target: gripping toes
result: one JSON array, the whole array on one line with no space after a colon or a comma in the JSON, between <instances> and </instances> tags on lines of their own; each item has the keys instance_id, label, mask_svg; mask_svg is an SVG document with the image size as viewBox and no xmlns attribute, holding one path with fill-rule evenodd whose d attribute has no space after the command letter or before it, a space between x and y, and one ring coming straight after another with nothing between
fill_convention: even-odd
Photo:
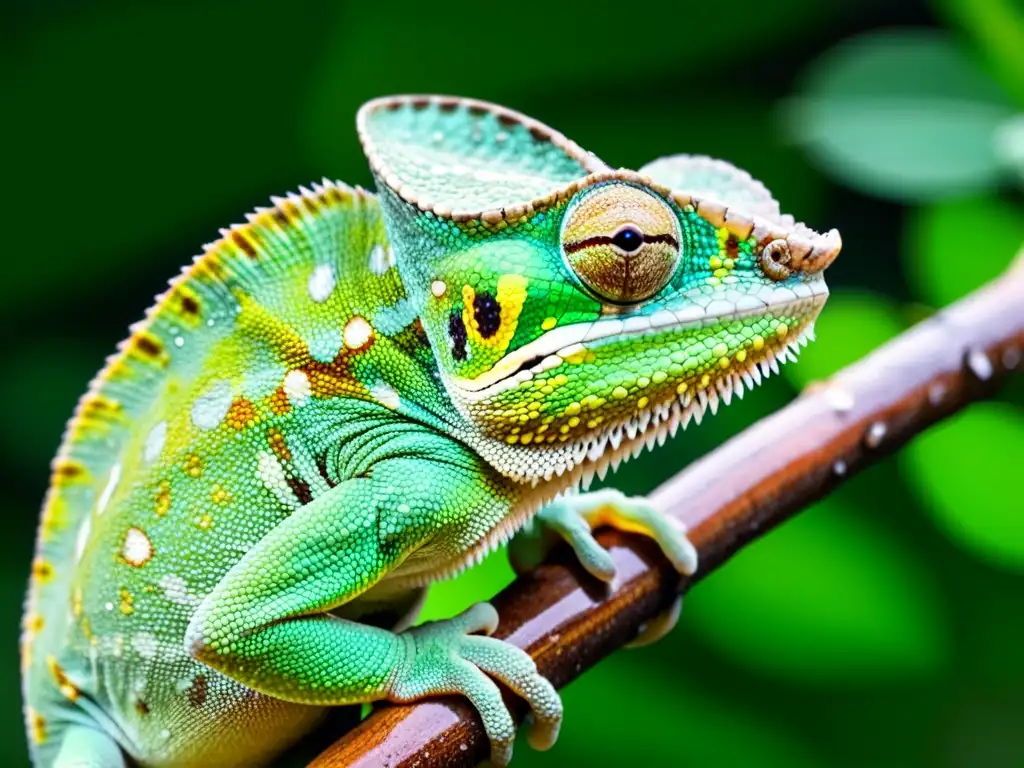
<instances>
[{"instance_id":1,"label":"gripping toes","mask_svg":"<svg viewBox=\"0 0 1024 768\"><path fill-rule=\"evenodd\" d=\"M499 680L529 703L535 723L529 734L530 745L538 749L551 747L557 737L562 715L561 700L552 685L538 673L535 663L524 651L501 640L471 633L479 632L492 633L497 625L497 612L488 603L479 603L453 619L426 624L403 633L407 643L406 660L396 671L389 697L399 701L411 701L430 695L452 693L465 695L478 711L491 743L491 761L498 765L507 765L511 757L515 731L515 724L494 681Z\"/></svg>"},{"instance_id":2,"label":"gripping toes","mask_svg":"<svg viewBox=\"0 0 1024 768\"><path fill-rule=\"evenodd\" d=\"M679 572L688 575L696 572L698 561L697 552L686 536L686 527L675 518L661 512L648 500L642 497L628 497L612 488L596 492L559 498L537 513L536 522L554 532L570 543L582 565L594 576L604 581L611 581L616 573L610 553L599 544L591 530L601 525L609 525L620 530L640 533L653 539ZM520 541L518 537L513 542L513 558Z\"/></svg>"}]
</instances>

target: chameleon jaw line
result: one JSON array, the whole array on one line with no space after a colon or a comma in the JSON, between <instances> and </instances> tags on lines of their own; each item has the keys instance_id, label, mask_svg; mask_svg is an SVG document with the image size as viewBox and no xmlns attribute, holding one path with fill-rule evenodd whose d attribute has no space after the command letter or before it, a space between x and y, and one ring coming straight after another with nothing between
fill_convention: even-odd
<instances>
[{"instance_id":1,"label":"chameleon jaw line","mask_svg":"<svg viewBox=\"0 0 1024 768\"><path fill-rule=\"evenodd\" d=\"M814 310L820 309L829 293L823 282L815 283L802 283L792 287L776 287L764 298L753 295L744 296L735 302L713 301L705 307L695 303L676 310L663 309L647 316L605 319L556 328L509 354L490 369L473 379L453 377L449 380L466 402L477 402L514 388L543 372L560 366L566 358L584 350L589 343L612 337L701 327L708 322L739 319L764 312L768 309L783 312L795 304L811 303ZM540 360L529 368L523 365L533 360Z\"/></svg>"}]
</instances>

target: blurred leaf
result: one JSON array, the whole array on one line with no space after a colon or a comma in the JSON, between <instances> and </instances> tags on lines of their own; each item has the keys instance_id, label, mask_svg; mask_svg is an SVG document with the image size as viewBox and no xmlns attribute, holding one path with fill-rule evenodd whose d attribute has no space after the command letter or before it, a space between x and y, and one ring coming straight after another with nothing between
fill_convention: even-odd
<instances>
[{"instance_id":1,"label":"blurred leaf","mask_svg":"<svg viewBox=\"0 0 1024 768\"><path fill-rule=\"evenodd\" d=\"M994 185L1005 172L995 148L994 134L1000 123L1015 114L1005 94L945 34L920 30L875 32L844 42L818 60L807 73L797 98L786 104L783 116L788 134L807 149L820 165L848 184L866 192L899 200L933 199L962 195Z\"/></svg>"},{"instance_id":2,"label":"blurred leaf","mask_svg":"<svg viewBox=\"0 0 1024 768\"><path fill-rule=\"evenodd\" d=\"M837 291L832 294L815 324L816 340L803 350L797 362L783 366L784 375L797 387L801 389L813 381L822 381L847 365L863 357L903 331L905 323L896 303L884 296L865 292Z\"/></svg>"},{"instance_id":3,"label":"blurred leaf","mask_svg":"<svg viewBox=\"0 0 1024 768\"><path fill-rule=\"evenodd\" d=\"M1017 490L1024 444L1024 416L1019 409L1004 403L979 403L949 420L935 426L907 446L901 455L909 486L933 517L937 525L955 542L973 554L994 565L1024 571L1024 498Z\"/></svg>"},{"instance_id":4,"label":"blurred leaf","mask_svg":"<svg viewBox=\"0 0 1024 768\"><path fill-rule=\"evenodd\" d=\"M490 553L480 564L468 569L452 579L435 583L430 586L425 604L418 617L416 623L453 617L477 602L488 600L513 581L515 574L509 564L506 549L502 547Z\"/></svg>"},{"instance_id":5,"label":"blurred leaf","mask_svg":"<svg viewBox=\"0 0 1024 768\"><path fill-rule=\"evenodd\" d=\"M908 277L925 300L938 307L944 306L966 295L1003 272L1024 242L1024 212L1018 207L994 197L980 197L956 201L939 202L910 211L907 231L908 239L903 251L906 257Z\"/></svg>"},{"instance_id":6,"label":"blurred leaf","mask_svg":"<svg viewBox=\"0 0 1024 768\"><path fill-rule=\"evenodd\" d=\"M339 152L349 148L355 111L365 99L392 93L447 93L491 100L525 111L560 130L591 150L574 123L598 124L606 119L629 124L629 133L608 149L607 161L616 167L626 161L612 155L623 153L637 135L650 138L659 129L644 126L645 101L675 105L674 126L681 135L689 123L700 122L719 128L743 122L764 129L756 111L730 89L724 106L708 104L695 88L721 92L720 77L694 78L693 71L714 72L755 59L765 38L807 34L838 12L831 4L804 0L778 0L770 5L758 0L734 0L729 15L744 22L723 27L721 10L710 3L664 4L642 26L653 24L664 32L653 45L645 42L640 27L625 26L622 12L584 0L550 3L532 14L503 13L489 21L486 9L473 0L450 0L442 10L423 2L349 4L330 30L331 42L318 48L309 110L302 118L313 160L335 174ZM672 72L678 73L673 89L663 85ZM679 140L670 151L694 151ZM654 157L642 151L637 166Z\"/></svg>"},{"instance_id":7,"label":"blurred leaf","mask_svg":"<svg viewBox=\"0 0 1024 768\"><path fill-rule=\"evenodd\" d=\"M617 653L568 686L563 693L566 716L556 747L547 753L532 751L521 741L516 747L515 765L528 768L532 766L603 765L672 766L676 765L725 766L732 768L803 768L820 764L803 743L771 721L769 713L756 713L733 700L723 701L693 690L683 669L667 669L657 676L636 660L636 654Z\"/></svg>"},{"instance_id":8,"label":"blurred leaf","mask_svg":"<svg viewBox=\"0 0 1024 768\"><path fill-rule=\"evenodd\" d=\"M1020 77L1024 69L1024 9L1019 0L938 0L934 3L957 28L965 31L976 40L979 54L989 62L994 72L1008 92L1014 95L1017 104L1024 108L1024 78Z\"/></svg>"},{"instance_id":9,"label":"blurred leaf","mask_svg":"<svg viewBox=\"0 0 1024 768\"><path fill-rule=\"evenodd\" d=\"M1003 163L1017 173L1022 184L1024 184L1024 113L1011 118L1003 122L997 129L995 138L996 150Z\"/></svg>"},{"instance_id":10,"label":"blurred leaf","mask_svg":"<svg viewBox=\"0 0 1024 768\"><path fill-rule=\"evenodd\" d=\"M772 674L800 681L854 683L934 673L946 662L948 643L935 589L910 552L898 547L883 529L873 528L834 497L801 514L748 547L694 590L686 605L688 626L739 663Z\"/></svg>"}]
</instances>

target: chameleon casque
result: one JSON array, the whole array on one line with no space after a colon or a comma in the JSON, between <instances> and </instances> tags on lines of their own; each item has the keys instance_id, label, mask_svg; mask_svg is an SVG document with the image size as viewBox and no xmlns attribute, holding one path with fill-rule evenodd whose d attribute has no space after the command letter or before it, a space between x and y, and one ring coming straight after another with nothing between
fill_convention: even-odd
<instances>
[{"instance_id":1,"label":"chameleon casque","mask_svg":"<svg viewBox=\"0 0 1024 768\"><path fill-rule=\"evenodd\" d=\"M594 478L752 387L807 340L828 294L822 274L841 248L838 232L819 235L785 214L762 184L722 160L683 155L659 159L636 172L612 168L550 128L505 108L466 99L415 96L378 99L361 108L356 123L379 193L328 182L278 200L227 231L175 279L103 369L81 401L56 458L42 515L23 629L22 656L28 739L36 766L250 766L265 763L315 725L328 706L384 699L407 701L447 691L466 695L480 712L498 764L509 761L515 729L494 678L528 701L533 713L530 743L542 749L554 743L561 719L561 700L525 652L489 636L498 618L485 602L450 620L408 628L427 584L464 570L525 526L545 526L567 538L588 570L606 581L613 576L610 558L589 532L604 523L652 536L681 572L693 572L697 555L680 528L643 501L609 491L578 494ZM678 614L673 610L648 627L644 641L664 634Z\"/></svg>"}]
</instances>

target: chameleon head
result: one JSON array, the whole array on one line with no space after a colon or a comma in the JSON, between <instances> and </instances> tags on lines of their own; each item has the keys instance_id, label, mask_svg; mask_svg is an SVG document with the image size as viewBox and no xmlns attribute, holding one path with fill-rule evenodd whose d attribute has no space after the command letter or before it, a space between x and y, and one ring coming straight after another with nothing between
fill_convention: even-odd
<instances>
[{"instance_id":1,"label":"chameleon head","mask_svg":"<svg viewBox=\"0 0 1024 768\"><path fill-rule=\"evenodd\" d=\"M502 472L521 481L588 478L660 441L687 422L752 387L806 342L827 294L822 272L840 251L838 232L821 235L783 215L765 187L729 164L701 157L677 156L655 161L637 172L612 169L553 130L502 108L467 100L401 97L370 102L359 115L359 132L381 188L381 203L403 281L418 310L449 394L465 423L464 436Z\"/></svg>"}]
</instances>

